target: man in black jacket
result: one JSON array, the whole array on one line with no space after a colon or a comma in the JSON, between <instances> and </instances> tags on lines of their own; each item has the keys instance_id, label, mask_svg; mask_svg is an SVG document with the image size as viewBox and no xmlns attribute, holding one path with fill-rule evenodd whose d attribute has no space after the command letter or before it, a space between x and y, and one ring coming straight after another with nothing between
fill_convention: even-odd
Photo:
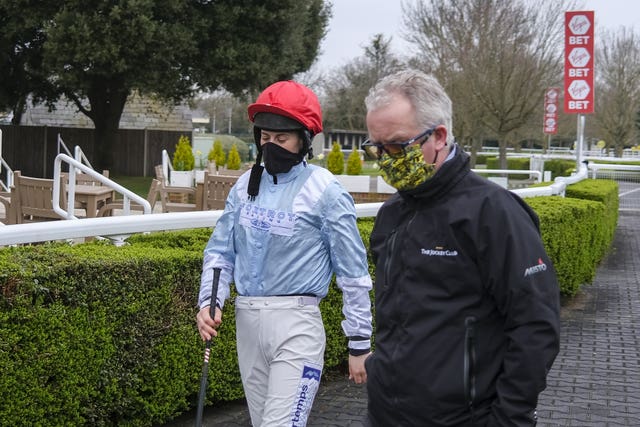
<instances>
[{"instance_id":1,"label":"man in black jacket","mask_svg":"<svg viewBox=\"0 0 640 427\"><path fill-rule=\"evenodd\" d=\"M376 329L374 353L366 360L368 399L368 424L373 427L402 426L535 426L538 395L546 387L546 376L559 350L559 290L554 268L543 247L537 215L517 196L470 171L468 155L453 141L451 100L433 77L414 70L404 70L383 79L370 91L366 101L369 139L362 147L377 160L384 180L399 190L381 207L369 242L376 267L375 282Z\"/></svg>"}]
</instances>

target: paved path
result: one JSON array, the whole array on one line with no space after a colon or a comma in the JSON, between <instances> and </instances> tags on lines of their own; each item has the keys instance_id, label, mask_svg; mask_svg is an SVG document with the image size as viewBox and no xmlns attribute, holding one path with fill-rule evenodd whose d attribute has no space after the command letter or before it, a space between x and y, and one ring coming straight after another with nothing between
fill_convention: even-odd
<instances>
[{"instance_id":1,"label":"paved path","mask_svg":"<svg viewBox=\"0 0 640 427\"><path fill-rule=\"evenodd\" d=\"M586 287L562 309L562 331L560 352L548 377L548 388L541 394L538 407L539 427L574 426L587 427L640 426L640 214L636 212L621 212L612 250L598 269L594 283ZM366 388L348 382L344 376L336 374L324 379L313 408L308 427L361 427L366 407ZM245 402L236 402L213 408L206 408L204 427L251 427ZM165 427L184 427L193 425L194 413L189 413Z\"/></svg>"}]
</instances>

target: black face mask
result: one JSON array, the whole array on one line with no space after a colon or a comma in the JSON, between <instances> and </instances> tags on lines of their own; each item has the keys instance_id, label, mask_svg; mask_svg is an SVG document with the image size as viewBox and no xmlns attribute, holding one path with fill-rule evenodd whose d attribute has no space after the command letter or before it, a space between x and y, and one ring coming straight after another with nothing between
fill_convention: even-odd
<instances>
[{"instance_id":1,"label":"black face mask","mask_svg":"<svg viewBox=\"0 0 640 427\"><path fill-rule=\"evenodd\" d=\"M293 153L272 142L266 142L262 147L262 154L266 170L270 175L274 176L278 174L286 173L290 171L292 167L300 163L303 159L304 155L299 153Z\"/></svg>"}]
</instances>

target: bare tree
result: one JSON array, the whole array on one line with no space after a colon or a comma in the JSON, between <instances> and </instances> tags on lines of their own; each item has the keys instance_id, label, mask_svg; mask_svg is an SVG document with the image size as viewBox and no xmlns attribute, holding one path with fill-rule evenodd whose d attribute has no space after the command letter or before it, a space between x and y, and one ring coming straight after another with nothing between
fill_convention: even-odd
<instances>
[{"instance_id":1,"label":"bare tree","mask_svg":"<svg viewBox=\"0 0 640 427\"><path fill-rule=\"evenodd\" d=\"M508 0L418 0L414 3L403 3L403 13L406 30L403 36L418 48L423 64L429 63L428 71L434 73L447 88L453 100L456 120L466 120L466 125L460 128L469 134L459 134L458 138L476 140L489 134L499 141L501 167L506 167L506 148L518 144L513 139L516 131L530 123L534 115L540 114L545 88L560 83L562 76L562 60L564 11L575 6L573 2Z\"/></svg>"},{"instance_id":2,"label":"bare tree","mask_svg":"<svg viewBox=\"0 0 640 427\"><path fill-rule=\"evenodd\" d=\"M596 113L595 118L605 139L607 149L613 148L616 156L621 156L624 148L633 145L638 135L638 129L635 122L640 111L640 36L631 29L622 27L617 33L605 32L598 45L596 59L597 63L596 84Z\"/></svg>"},{"instance_id":3,"label":"bare tree","mask_svg":"<svg viewBox=\"0 0 640 427\"><path fill-rule=\"evenodd\" d=\"M355 130L366 130L365 117L366 113L364 101L369 89L382 77L398 69L400 62L391 51L390 47L391 39L385 39L382 34L375 34L371 40L370 44L364 48L364 55L354 59L342 67L333 72L324 85L325 98L323 104L325 128Z\"/></svg>"}]
</instances>

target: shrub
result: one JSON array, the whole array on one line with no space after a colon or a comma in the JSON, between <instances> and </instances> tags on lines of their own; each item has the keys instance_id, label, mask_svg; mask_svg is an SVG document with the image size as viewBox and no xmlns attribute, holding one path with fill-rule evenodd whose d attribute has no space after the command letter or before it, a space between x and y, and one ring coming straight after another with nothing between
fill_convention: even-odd
<instances>
[{"instance_id":1,"label":"shrub","mask_svg":"<svg viewBox=\"0 0 640 427\"><path fill-rule=\"evenodd\" d=\"M211 149L208 154L208 160L215 162L217 171L219 167L224 166L226 161L226 157L221 140L216 139Z\"/></svg>"},{"instance_id":2,"label":"shrub","mask_svg":"<svg viewBox=\"0 0 640 427\"><path fill-rule=\"evenodd\" d=\"M233 144L229 152L227 160L227 168L231 170L238 170L240 169L241 161L240 156L238 152L236 144Z\"/></svg>"},{"instance_id":3,"label":"shrub","mask_svg":"<svg viewBox=\"0 0 640 427\"><path fill-rule=\"evenodd\" d=\"M507 169L512 170L530 170L530 158L513 158L507 158ZM486 163L487 169L500 169L500 162L498 157L492 157L486 159ZM517 174L512 174L507 176L510 178L517 179L521 179L526 175Z\"/></svg>"},{"instance_id":4,"label":"shrub","mask_svg":"<svg viewBox=\"0 0 640 427\"><path fill-rule=\"evenodd\" d=\"M545 160L544 167L545 171L551 171L553 179L559 176L569 176L572 170L575 170L576 162L569 160L554 159L550 160Z\"/></svg>"},{"instance_id":5,"label":"shrub","mask_svg":"<svg viewBox=\"0 0 640 427\"><path fill-rule=\"evenodd\" d=\"M362 162L358 150L354 148L349 156L347 160L347 175L360 175L362 172Z\"/></svg>"},{"instance_id":6,"label":"shrub","mask_svg":"<svg viewBox=\"0 0 640 427\"><path fill-rule=\"evenodd\" d=\"M189 138L185 135L181 135L180 137L173 156L172 163L173 169L177 171L189 171L194 169L195 164L195 160Z\"/></svg>"},{"instance_id":7,"label":"shrub","mask_svg":"<svg viewBox=\"0 0 640 427\"><path fill-rule=\"evenodd\" d=\"M344 156L338 143L334 142L330 151L327 156L327 169L334 174L339 175L344 173Z\"/></svg>"},{"instance_id":8,"label":"shrub","mask_svg":"<svg viewBox=\"0 0 640 427\"><path fill-rule=\"evenodd\" d=\"M572 296L576 294L582 284L590 283L595 276L597 261L599 257L595 248L600 248L602 244L602 224L601 220L605 210L604 203L554 196L528 198L524 200L536 211L540 219L540 229L546 252L552 260L556 270L561 294L567 296Z\"/></svg>"}]
</instances>

